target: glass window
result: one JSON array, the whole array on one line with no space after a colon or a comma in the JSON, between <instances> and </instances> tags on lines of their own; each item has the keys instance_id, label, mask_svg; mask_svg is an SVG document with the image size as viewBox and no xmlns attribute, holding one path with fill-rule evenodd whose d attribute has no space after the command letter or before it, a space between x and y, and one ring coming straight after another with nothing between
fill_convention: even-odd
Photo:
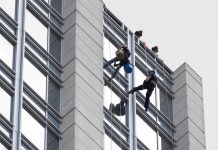
<instances>
[{"instance_id":1,"label":"glass window","mask_svg":"<svg viewBox=\"0 0 218 150\"><path fill-rule=\"evenodd\" d=\"M59 123L52 115L48 113L48 117L49 121L56 127L59 128Z\"/></svg>"},{"instance_id":2,"label":"glass window","mask_svg":"<svg viewBox=\"0 0 218 150\"><path fill-rule=\"evenodd\" d=\"M34 107L35 108L43 115L45 116L45 109L40 106L34 99L35 98L31 98L33 97L31 96L26 92L24 91L23 95L26 100L31 103Z\"/></svg>"},{"instance_id":3,"label":"glass window","mask_svg":"<svg viewBox=\"0 0 218 150\"><path fill-rule=\"evenodd\" d=\"M11 103L12 99L10 95L4 90L0 87L0 105L1 103L0 108L0 112L4 117L10 121L11 119Z\"/></svg>"},{"instance_id":4,"label":"glass window","mask_svg":"<svg viewBox=\"0 0 218 150\"><path fill-rule=\"evenodd\" d=\"M105 86L104 89L104 106L109 109L110 104L113 103L115 105L119 103L120 103L120 99L109 87ZM118 120L120 120L124 125L125 123L125 116L127 115L121 116L117 116L115 115Z\"/></svg>"},{"instance_id":5,"label":"glass window","mask_svg":"<svg viewBox=\"0 0 218 150\"><path fill-rule=\"evenodd\" d=\"M149 149L153 150L157 150L157 135L155 131L145 122L137 115L136 116L136 130L137 138L145 144Z\"/></svg>"},{"instance_id":6,"label":"glass window","mask_svg":"<svg viewBox=\"0 0 218 150\"><path fill-rule=\"evenodd\" d=\"M172 102L171 97L166 93L167 92L158 87L157 90L157 95L158 109L166 116L171 120L172 120Z\"/></svg>"},{"instance_id":7,"label":"glass window","mask_svg":"<svg viewBox=\"0 0 218 150\"><path fill-rule=\"evenodd\" d=\"M49 45L50 44L49 48L49 52L54 58L60 62L61 56L61 39L54 31L50 30L50 41Z\"/></svg>"},{"instance_id":8,"label":"glass window","mask_svg":"<svg viewBox=\"0 0 218 150\"><path fill-rule=\"evenodd\" d=\"M10 135L10 133L8 129L0 122L0 129L3 133L9 137Z\"/></svg>"},{"instance_id":9,"label":"glass window","mask_svg":"<svg viewBox=\"0 0 218 150\"><path fill-rule=\"evenodd\" d=\"M46 16L48 16L48 14L47 10L42 7L39 3L38 0L30 0L42 13Z\"/></svg>"},{"instance_id":10,"label":"glass window","mask_svg":"<svg viewBox=\"0 0 218 150\"><path fill-rule=\"evenodd\" d=\"M25 27L26 25L26 30L31 37L38 42L46 51L47 49L47 28L32 14L28 9L26 12L26 22Z\"/></svg>"},{"instance_id":11,"label":"glass window","mask_svg":"<svg viewBox=\"0 0 218 150\"><path fill-rule=\"evenodd\" d=\"M123 44L125 42L123 38L123 37L116 33L118 32L114 29L116 28L111 21L109 24L105 23L104 24L107 28L110 32L111 31L116 38L120 40L118 41L121 41ZM119 30L118 28L117 30Z\"/></svg>"},{"instance_id":12,"label":"glass window","mask_svg":"<svg viewBox=\"0 0 218 150\"><path fill-rule=\"evenodd\" d=\"M25 58L24 61L24 81L39 95L45 100L46 96L46 76L35 66L31 63L30 62L30 61Z\"/></svg>"},{"instance_id":13,"label":"glass window","mask_svg":"<svg viewBox=\"0 0 218 150\"><path fill-rule=\"evenodd\" d=\"M0 140L0 150L7 150L9 149L5 147L1 142Z\"/></svg>"},{"instance_id":14,"label":"glass window","mask_svg":"<svg viewBox=\"0 0 218 150\"><path fill-rule=\"evenodd\" d=\"M13 49L14 49L12 44L8 42L10 41L6 40L6 37L5 39L1 33L0 35L0 42L1 40L0 45L0 59L2 59L11 69L13 66Z\"/></svg>"},{"instance_id":15,"label":"glass window","mask_svg":"<svg viewBox=\"0 0 218 150\"><path fill-rule=\"evenodd\" d=\"M22 117L21 128L22 134L38 148L38 149L43 150L44 150L45 133L45 128L36 120L24 109L22 109ZM33 128L34 126L34 130Z\"/></svg>"},{"instance_id":16,"label":"glass window","mask_svg":"<svg viewBox=\"0 0 218 150\"><path fill-rule=\"evenodd\" d=\"M61 14L62 8L62 0L51 0L50 2L52 7L59 13Z\"/></svg>"},{"instance_id":17,"label":"glass window","mask_svg":"<svg viewBox=\"0 0 218 150\"><path fill-rule=\"evenodd\" d=\"M57 77L61 78L61 73L60 72L55 65L50 62L49 63L49 67L52 71Z\"/></svg>"},{"instance_id":18,"label":"glass window","mask_svg":"<svg viewBox=\"0 0 218 150\"><path fill-rule=\"evenodd\" d=\"M121 150L121 148L109 137L106 133L104 136L104 150Z\"/></svg>"},{"instance_id":19,"label":"glass window","mask_svg":"<svg viewBox=\"0 0 218 150\"><path fill-rule=\"evenodd\" d=\"M20 150L28 150L28 148L22 144L20 147Z\"/></svg>"},{"instance_id":20,"label":"glass window","mask_svg":"<svg viewBox=\"0 0 218 150\"><path fill-rule=\"evenodd\" d=\"M160 136L158 136L158 142L159 142L158 146L158 150L173 150L173 148L172 144L167 141L164 137Z\"/></svg>"},{"instance_id":21,"label":"glass window","mask_svg":"<svg viewBox=\"0 0 218 150\"><path fill-rule=\"evenodd\" d=\"M46 65L47 63L47 59L38 52L38 51L33 45L26 41L25 45L37 58Z\"/></svg>"},{"instance_id":22,"label":"glass window","mask_svg":"<svg viewBox=\"0 0 218 150\"><path fill-rule=\"evenodd\" d=\"M11 84L13 83L13 79L7 74L9 73L7 73L2 69L0 67L0 75Z\"/></svg>"},{"instance_id":23,"label":"glass window","mask_svg":"<svg viewBox=\"0 0 218 150\"><path fill-rule=\"evenodd\" d=\"M1 8L4 8L2 9L6 12L13 18L15 17L15 0L0 0L0 4Z\"/></svg>"},{"instance_id":24,"label":"glass window","mask_svg":"<svg viewBox=\"0 0 218 150\"><path fill-rule=\"evenodd\" d=\"M47 150L59 150L59 141L58 137L53 134L50 130L48 130L47 137Z\"/></svg>"},{"instance_id":25,"label":"glass window","mask_svg":"<svg viewBox=\"0 0 218 150\"><path fill-rule=\"evenodd\" d=\"M48 86L48 102L55 110L59 112L60 106L60 87L51 79L49 79Z\"/></svg>"}]
</instances>

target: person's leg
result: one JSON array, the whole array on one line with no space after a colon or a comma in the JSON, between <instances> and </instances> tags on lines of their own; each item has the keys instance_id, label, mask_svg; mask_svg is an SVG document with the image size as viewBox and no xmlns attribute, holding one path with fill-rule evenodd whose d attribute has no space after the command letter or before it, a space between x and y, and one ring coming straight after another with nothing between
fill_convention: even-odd
<instances>
[{"instance_id":1,"label":"person's leg","mask_svg":"<svg viewBox=\"0 0 218 150\"><path fill-rule=\"evenodd\" d=\"M138 85L140 86L135 87L131 90L126 93L131 94L129 93L133 94L135 91L142 90L144 89L144 86L142 85Z\"/></svg>"},{"instance_id":2,"label":"person's leg","mask_svg":"<svg viewBox=\"0 0 218 150\"><path fill-rule=\"evenodd\" d=\"M118 72L119 70L122 66L120 64L115 70L110 79L108 80L111 81L113 79Z\"/></svg>"},{"instance_id":3,"label":"person's leg","mask_svg":"<svg viewBox=\"0 0 218 150\"><path fill-rule=\"evenodd\" d=\"M117 58L115 57L105 63L103 66L103 69L107 68L109 65L116 61Z\"/></svg>"},{"instance_id":4,"label":"person's leg","mask_svg":"<svg viewBox=\"0 0 218 150\"><path fill-rule=\"evenodd\" d=\"M144 105L146 112L149 106L151 93L147 92L146 95L146 96Z\"/></svg>"}]
</instances>

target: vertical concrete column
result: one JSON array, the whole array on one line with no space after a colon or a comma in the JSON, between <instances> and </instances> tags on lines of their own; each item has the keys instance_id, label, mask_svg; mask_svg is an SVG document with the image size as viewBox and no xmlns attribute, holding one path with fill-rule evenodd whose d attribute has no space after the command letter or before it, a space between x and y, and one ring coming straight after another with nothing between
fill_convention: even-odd
<instances>
[{"instance_id":1,"label":"vertical concrete column","mask_svg":"<svg viewBox=\"0 0 218 150\"><path fill-rule=\"evenodd\" d=\"M64 24L63 28L64 35L62 57L62 64L64 67L64 71L62 75L63 85L61 103L61 113L63 117L61 127L62 135L61 146L62 150L86 150L88 149L99 150L103 149L103 139L104 134L103 121L104 118L103 113L103 72L102 68L103 62L103 4L102 0L63 0L63 10Z\"/></svg>"},{"instance_id":2,"label":"vertical concrete column","mask_svg":"<svg viewBox=\"0 0 218 150\"><path fill-rule=\"evenodd\" d=\"M206 148L205 137L204 116L203 99L202 80L200 76L188 65L185 63L182 65L177 69L176 70L173 75L174 81L173 90L175 94L174 105L174 123L176 127L176 131L175 136L177 146L174 150L205 150Z\"/></svg>"}]
</instances>

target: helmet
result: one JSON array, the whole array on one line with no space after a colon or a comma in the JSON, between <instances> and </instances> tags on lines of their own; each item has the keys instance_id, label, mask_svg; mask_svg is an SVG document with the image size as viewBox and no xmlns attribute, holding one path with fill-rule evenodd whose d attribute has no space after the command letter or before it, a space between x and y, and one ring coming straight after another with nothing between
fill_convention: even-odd
<instances>
[{"instance_id":1,"label":"helmet","mask_svg":"<svg viewBox=\"0 0 218 150\"><path fill-rule=\"evenodd\" d=\"M150 75L155 75L155 71L151 70L149 70L148 73Z\"/></svg>"}]
</instances>

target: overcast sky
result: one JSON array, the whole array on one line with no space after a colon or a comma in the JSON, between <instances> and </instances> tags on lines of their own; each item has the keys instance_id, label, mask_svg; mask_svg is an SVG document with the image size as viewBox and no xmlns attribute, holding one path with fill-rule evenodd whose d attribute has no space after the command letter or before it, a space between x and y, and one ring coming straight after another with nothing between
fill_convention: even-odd
<instances>
[{"instance_id":1,"label":"overcast sky","mask_svg":"<svg viewBox=\"0 0 218 150\"><path fill-rule=\"evenodd\" d=\"M109 9L133 32L137 30L143 30L143 35L140 40L145 41L149 48L156 45L159 47L159 57L171 68L172 72L186 61L203 79L204 107L205 113L206 145L208 150L214 150L217 146L217 140L216 136L218 135L218 99L216 93L218 93L217 83L216 77L218 77L218 9L218 0L104 0L104 2Z\"/></svg>"}]
</instances>

